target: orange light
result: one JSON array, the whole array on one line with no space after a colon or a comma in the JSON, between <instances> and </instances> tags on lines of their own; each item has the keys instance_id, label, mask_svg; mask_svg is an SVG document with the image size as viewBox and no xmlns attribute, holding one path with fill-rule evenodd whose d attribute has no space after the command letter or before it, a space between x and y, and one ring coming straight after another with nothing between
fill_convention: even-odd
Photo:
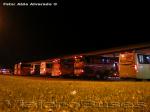
<instances>
[{"instance_id":1,"label":"orange light","mask_svg":"<svg viewBox=\"0 0 150 112\"><path fill-rule=\"evenodd\" d=\"M59 75L61 75L61 72L59 70Z\"/></svg>"},{"instance_id":2,"label":"orange light","mask_svg":"<svg viewBox=\"0 0 150 112\"><path fill-rule=\"evenodd\" d=\"M84 71L85 70L81 70L82 74Z\"/></svg>"},{"instance_id":3,"label":"orange light","mask_svg":"<svg viewBox=\"0 0 150 112\"><path fill-rule=\"evenodd\" d=\"M114 76L117 76L116 72L115 74L114 72Z\"/></svg>"},{"instance_id":4,"label":"orange light","mask_svg":"<svg viewBox=\"0 0 150 112\"><path fill-rule=\"evenodd\" d=\"M121 57L124 58L126 56L123 54L121 54Z\"/></svg>"}]
</instances>

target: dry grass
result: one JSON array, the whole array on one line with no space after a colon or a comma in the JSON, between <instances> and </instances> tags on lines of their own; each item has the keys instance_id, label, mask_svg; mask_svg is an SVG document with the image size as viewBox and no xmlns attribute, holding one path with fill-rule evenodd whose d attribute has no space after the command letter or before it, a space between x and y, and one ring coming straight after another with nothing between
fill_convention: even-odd
<instances>
[{"instance_id":1,"label":"dry grass","mask_svg":"<svg viewBox=\"0 0 150 112\"><path fill-rule=\"evenodd\" d=\"M115 82L85 81L73 81L55 80L49 79L51 80L42 80L38 79L36 80L31 78L11 76L4 76L0 75L0 112L56 112L150 112L150 82L142 82L120 81Z\"/></svg>"}]
</instances>

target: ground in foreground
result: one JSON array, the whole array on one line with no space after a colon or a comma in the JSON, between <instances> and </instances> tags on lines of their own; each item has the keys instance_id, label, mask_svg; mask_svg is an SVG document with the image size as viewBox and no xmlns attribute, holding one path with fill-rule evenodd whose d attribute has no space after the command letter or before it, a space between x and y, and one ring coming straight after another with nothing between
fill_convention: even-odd
<instances>
[{"instance_id":1,"label":"ground in foreground","mask_svg":"<svg viewBox=\"0 0 150 112\"><path fill-rule=\"evenodd\" d=\"M5 112L9 111L14 112L51 112L149 112L150 110L150 82L121 81L103 82L105 81L92 81L62 80L46 79L42 80L37 78L19 77L15 76L8 76L0 75L0 112Z\"/></svg>"}]
</instances>

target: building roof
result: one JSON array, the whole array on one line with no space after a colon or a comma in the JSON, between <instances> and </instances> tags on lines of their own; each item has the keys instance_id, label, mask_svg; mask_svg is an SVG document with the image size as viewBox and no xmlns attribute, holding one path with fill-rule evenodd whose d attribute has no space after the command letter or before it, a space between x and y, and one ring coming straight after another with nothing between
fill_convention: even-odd
<instances>
[{"instance_id":1,"label":"building roof","mask_svg":"<svg viewBox=\"0 0 150 112\"><path fill-rule=\"evenodd\" d=\"M110 48L108 49L99 50L95 51L92 51L84 53L69 55L59 57L61 56L59 56L55 58L52 58L44 60L35 61L31 62L26 62L29 64L40 64L42 62L47 62L51 63L53 60L58 59L66 59L73 58L75 56L79 56L83 55L81 56L97 55L101 55L114 54L122 52L134 50L137 51L144 50L142 51L149 52L150 54L150 42L148 43L135 44L123 46Z\"/></svg>"}]
</instances>

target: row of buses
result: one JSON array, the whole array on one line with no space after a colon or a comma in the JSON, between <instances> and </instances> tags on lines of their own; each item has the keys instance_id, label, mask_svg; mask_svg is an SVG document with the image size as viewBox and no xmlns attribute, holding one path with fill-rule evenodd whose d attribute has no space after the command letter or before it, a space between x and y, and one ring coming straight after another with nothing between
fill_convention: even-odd
<instances>
[{"instance_id":1,"label":"row of buses","mask_svg":"<svg viewBox=\"0 0 150 112\"><path fill-rule=\"evenodd\" d=\"M65 57L58 58L54 59L44 60L36 62L28 63L21 63L15 64L14 70L14 74L17 75L45 75L53 77L73 77L94 78L98 79L117 78L127 78L146 79L150 79L150 49L134 50L130 49L132 50L126 50L114 51L110 53L106 52L107 53L101 52L89 53L80 55L76 55Z\"/></svg>"},{"instance_id":2,"label":"row of buses","mask_svg":"<svg viewBox=\"0 0 150 112\"><path fill-rule=\"evenodd\" d=\"M103 79L104 78L107 76L117 76L118 74L118 57L112 57L94 56L75 56L71 58L63 58L55 59L47 61L43 61L39 63L28 64L24 63L15 64L15 67L14 74L23 75L47 75L53 77L87 77Z\"/></svg>"}]
</instances>

